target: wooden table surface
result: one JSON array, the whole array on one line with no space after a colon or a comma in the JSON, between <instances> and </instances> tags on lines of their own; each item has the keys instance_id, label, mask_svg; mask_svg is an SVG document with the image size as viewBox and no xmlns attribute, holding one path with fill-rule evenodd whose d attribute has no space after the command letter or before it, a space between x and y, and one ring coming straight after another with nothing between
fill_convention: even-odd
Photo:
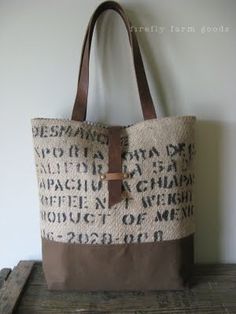
<instances>
[{"instance_id":1,"label":"wooden table surface","mask_svg":"<svg viewBox=\"0 0 236 314\"><path fill-rule=\"evenodd\" d=\"M100 292L96 293L64 292L54 292L48 291L42 270L42 264L39 262L26 262L21 262L11 271L8 269L3 269L0 273L0 314L8 314L12 313L23 314L38 314L45 313L49 314L72 313L134 313L138 314L145 313L161 313L166 314L173 313L177 314L194 313L202 314L207 313L221 314L228 313L236 313L236 265L229 264L211 265L196 265L193 279L194 285L192 289L184 291L172 292L157 291L153 292Z\"/></svg>"}]
</instances>

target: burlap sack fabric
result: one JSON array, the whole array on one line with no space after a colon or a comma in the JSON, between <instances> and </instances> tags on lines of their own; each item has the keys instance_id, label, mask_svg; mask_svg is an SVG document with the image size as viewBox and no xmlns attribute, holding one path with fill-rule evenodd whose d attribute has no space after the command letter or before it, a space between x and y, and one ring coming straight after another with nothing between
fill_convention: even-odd
<instances>
[{"instance_id":1,"label":"burlap sack fabric","mask_svg":"<svg viewBox=\"0 0 236 314\"><path fill-rule=\"evenodd\" d=\"M115 128L85 121L87 100L89 55L93 30L97 18L104 10L113 9L119 13L127 26L127 18L122 8L116 3L109 1L100 5L91 18L86 35L83 49L77 95L71 120L37 118L32 120L33 139L40 200L41 233L43 246L43 265L49 289L108 290L130 290L177 289L182 288L188 283L193 261L194 205L193 187L194 183L194 160L195 156L194 133L195 117L191 116L156 118L148 88L145 74L135 34L129 33L129 37L137 76L139 91L145 121L130 126Z\"/></svg>"}]
</instances>

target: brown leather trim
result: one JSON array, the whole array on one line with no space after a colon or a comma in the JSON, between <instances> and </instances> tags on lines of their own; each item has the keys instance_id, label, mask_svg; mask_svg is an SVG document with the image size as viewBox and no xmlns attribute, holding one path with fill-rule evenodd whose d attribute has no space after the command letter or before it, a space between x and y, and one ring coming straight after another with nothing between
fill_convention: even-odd
<instances>
[{"instance_id":1,"label":"brown leather trim","mask_svg":"<svg viewBox=\"0 0 236 314\"><path fill-rule=\"evenodd\" d=\"M114 127L109 127L108 136L108 165L109 173L117 173L122 172L122 168L121 147L121 127L117 126L112 126ZM114 180L108 181L108 189L109 193L108 206L110 207L121 201L122 197L121 198L122 188L122 181L121 179L119 180Z\"/></svg>"},{"instance_id":2,"label":"brown leather trim","mask_svg":"<svg viewBox=\"0 0 236 314\"><path fill-rule=\"evenodd\" d=\"M120 180L127 179L129 175L126 173L104 173L106 174L102 174L101 177L102 180Z\"/></svg>"},{"instance_id":3,"label":"brown leather trim","mask_svg":"<svg viewBox=\"0 0 236 314\"><path fill-rule=\"evenodd\" d=\"M91 47L91 43L96 22L99 17L104 11L108 10L112 10L118 13L121 17L126 27L128 33L132 54L139 94L141 104L143 113L144 119L151 119L156 118L156 114L149 88L138 42L135 33L130 30L132 26L125 12L121 6L117 2L111 1L105 1L98 6L94 12L92 16L88 25L86 34L84 40L81 59L79 75L78 82L77 92L73 109L72 116L72 120L82 121L86 120L87 106L88 91L89 83L89 64Z\"/></svg>"},{"instance_id":4,"label":"brown leather trim","mask_svg":"<svg viewBox=\"0 0 236 314\"><path fill-rule=\"evenodd\" d=\"M104 291L131 290L173 290L182 289L189 284L193 262L193 234L183 239L151 243L104 245L92 244L88 245L84 244L71 244L63 243L42 239L43 263L43 267L49 290L56 290Z\"/></svg>"}]
</instances>

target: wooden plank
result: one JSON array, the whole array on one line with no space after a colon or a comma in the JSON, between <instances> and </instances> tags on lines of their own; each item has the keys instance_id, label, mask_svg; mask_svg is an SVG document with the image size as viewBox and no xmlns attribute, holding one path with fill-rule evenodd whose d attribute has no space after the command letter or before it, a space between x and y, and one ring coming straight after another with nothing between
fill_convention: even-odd
<instances>
[{"instance_id":1,"label":"wooden plank","mask_svg":"<svg viewBox=\"0 0 236 314\"><path fill-rule=\"evenodd\" d=\"M169 291L165 292L161 291L147 292L104 292L90 293L72 292L48 291L43 274L41 263L36 263L27 285L24 290L24 294L19 305L14 313L19 314L30 314L35 313L40 314L81 313L85 314L102 313L128 314L126 313L151 314L157 313L164 314L225 314L236 313L236 265L196 265L193 278L194 280L194 286L190 290L174 292Z\"/></svg>"},{"instance_id":2,"label":"wooden plank","mask_svg":"<svg viewBox=\"0 0 236 314\"><path fill-rule=\"evenodd\" d=\"M21 261L13 270L10 274L7 280L5 281L3 286L0 291L0 314L9 314L13 313L13 311L22 292L24 287L33 267L34 263L35 262L29 261Z\"/></svg>"},{"instance_id":3,"label":"wooden plank","mask_svg":"<svg viewBox=\"0 0 236 314\"><path fill-rule=\"evenodd\" d=\"M0 289L1 289L4 283L7 279L10 273L11 273L11 269L9 268L5 268L1 270L0 273Z\"/></svg>"}]
</instances>

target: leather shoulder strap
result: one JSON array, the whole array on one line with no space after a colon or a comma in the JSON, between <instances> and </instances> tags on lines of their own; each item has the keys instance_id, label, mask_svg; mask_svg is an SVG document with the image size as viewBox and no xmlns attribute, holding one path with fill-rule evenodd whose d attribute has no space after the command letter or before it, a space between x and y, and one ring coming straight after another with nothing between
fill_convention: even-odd
<instances>
[{"instance_id":1,"label":"leather shoulder strap","mask_svg":"<svg viewBox=\"0 0 236 314\"><path fill-rule=\"evenodd\" d=\"M88 94L89 80L89 63L91 47L91 43L94 30L96 22L100 15L105 11L109 9L113 10L119 14L124 22L128 33L129 39L130 44L132 52L133 60L140 98L144 119L151 119L156 118L156 114L151 95L149 89L142 59L137 39L135 33L131 31L131 24L129 20L122 7L117 3L113 1L106 1L99 5L92 16L88 25L87 30L84 41L81 59L80 68L77 91L76 97L72 114L72 120L83 121L86 119L87 105Z\"/></svg>"}]
</instances>

